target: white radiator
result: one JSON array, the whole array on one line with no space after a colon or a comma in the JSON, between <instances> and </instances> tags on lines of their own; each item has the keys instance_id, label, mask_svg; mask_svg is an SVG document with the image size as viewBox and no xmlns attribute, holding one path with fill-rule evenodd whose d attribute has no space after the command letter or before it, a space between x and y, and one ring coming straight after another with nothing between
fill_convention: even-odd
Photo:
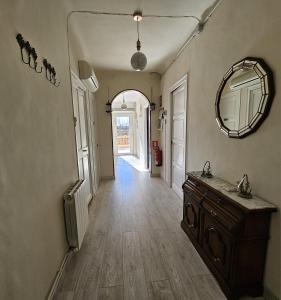
<instances>
[{"instance_id":1,"label":"white radiator","mask_svg":"<svg viewBox=\"0 0 281 300\"><path fill-rule=\"evenodd\" d=\"M68 242L70 247L75 248L78 250L80 249L85 233L87 229L89 219L88 214L88 206L86 196L86 191L84 183L84 180L78 180L74 185L69 188L64 195L64 201L65 219L67 236Z\"/></svg>"}]
</instances>

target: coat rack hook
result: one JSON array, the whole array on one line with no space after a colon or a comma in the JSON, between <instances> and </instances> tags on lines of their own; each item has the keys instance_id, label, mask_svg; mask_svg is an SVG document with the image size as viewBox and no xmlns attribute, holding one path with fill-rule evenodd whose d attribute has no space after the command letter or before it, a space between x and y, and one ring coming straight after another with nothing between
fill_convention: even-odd
<instances>
[{"instance_id":1,"label":"coat rack hook","mask_svg":"<svg viewBox=\"0 0 281 300\"><path fill-rule=\"evenodd\" d=\"M47 59L43 59L43 65L45 69L45 75L47 80L50 81L51 81L52 78L50 77L52 76L51 73L51 66L48 62Z\"/></svg>"},{"instance_id":2,"label":"coat rack hook","mask_svg":"<svg viewBox=\"0 0 281 300\"><path fill-rule=\"evenodd\" d=\"M41 65L40 70L37 70L38 65L36 61L35 65L35 68L34 69L36 73L42 73L43 69L43 68Z\"/></svg>"},{"instance_id":3,"label":"coat rack hook","mask_svg":"<svg viewBox=\"0 0 281 300\"><path fill-rule=\"evenodd\" d=\"M61 83L57 81L56 76L56 71L54 67L46 60L48 59L43 59L43 65L45 69L45 75L47 80L51 82L54 86L58 87L60 84Z\"/></svg>"},{"instance_id":4,"label":"coat rack hook","mask_svg":"<svg viewBox=\"0 0 281 300\"><path fill-rule=\"evenodd\" d=\"M60 82L57 82L57 79L54 80L56 81L52 84L56 87L60 86Z\"/></svg>"},{"instance_id":5,"label":"coat rack hook","mask_svg":"<svg viewBox=\"0 0 281 300\"><path fill-rule=\"evenodd\" d=\"M37 55L35 48L31 48L30 54L32 58L33 64L31 64L31 59L29 65L32 69L34 69L36 73L42 73L43 68L41 67L39 71L37 68L38 65L37 60L38 56Z\"/></svg>"},{"instance_id":6,"label":"coat rack hook","mask_svg":"<svg viewBox=\"0 0 281 300\"><path fill-rule=\"evenodd\" d=\"M18 43L20 47L21 55L22 62L25 64L29 64L30 60L30 56L28 52L28 49L27 48L29 44L30 46L29 42L24 41L24 40L21 34L19 32L16 37ZM24 48L25 49L28 55L28 61L25 61L23 53Z\"/></svg>"}]
</instances>

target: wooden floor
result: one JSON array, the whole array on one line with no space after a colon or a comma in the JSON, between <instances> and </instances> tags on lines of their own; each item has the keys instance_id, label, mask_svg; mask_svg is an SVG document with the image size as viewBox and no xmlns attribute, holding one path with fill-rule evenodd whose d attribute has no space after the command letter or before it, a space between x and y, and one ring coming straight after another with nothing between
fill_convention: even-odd
<instances>
[{"instance_id":1,"label":"wooden floor","mask_svg":"<svg viewBox=\"0 0 281 300\"><path fill-rule=\"evenodd\" d=\"M159 178L150 178L148 173L140 173L119 157L116 168L116 181L107 181L102 183L97 196L90 208L90 224L81 250L77 253L73 254L60 281L55 299L80 300L108 299L121 300L155 299L218 300L226 299L213 277L180 227L180 223L182 216L182 202L166 184Z\"/></svg>"}]
</instances>

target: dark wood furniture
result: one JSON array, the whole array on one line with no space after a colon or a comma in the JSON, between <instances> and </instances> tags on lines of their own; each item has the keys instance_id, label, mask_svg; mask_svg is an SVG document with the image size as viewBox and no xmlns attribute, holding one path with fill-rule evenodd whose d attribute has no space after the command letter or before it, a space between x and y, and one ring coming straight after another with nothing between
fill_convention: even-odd
<instances>
[{"instance_id":1,"label":"dark wood furniture","mask_svg":"<svg viewBox=\"0 0 281 300\"><path fill-rule=\"evenodd\" d=\"M183 212L183 218L181 225L206 264L214 275L228 298L232 300L237 299L242 295L259 296L263 295L263 278L267 244L269 237L270 214L277 209L275 206L256 197L252 199L244 199L240 198L234 193L227 192L222 186L226 188L232 186L219 178L206 179L200 177L200 172L190 172L183 186L184 195Z\"/></svg>"}]
</instances>

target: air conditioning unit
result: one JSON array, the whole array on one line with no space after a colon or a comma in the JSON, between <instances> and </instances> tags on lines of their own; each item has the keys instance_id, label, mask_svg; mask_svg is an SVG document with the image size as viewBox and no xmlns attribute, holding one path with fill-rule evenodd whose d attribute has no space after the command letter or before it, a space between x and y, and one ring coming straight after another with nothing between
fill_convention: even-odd
<instances>
[{"instance_id":1,"label":"air conditioning unit","mask_svg":"<svg viewBox=\"0 0 281 300\"><path fill-rule=\"evenodd\" d=\"M89 63L85 61L81 60L79 62L78 60L79 73L79 77L85 85L91 92L95 92L98 90L99 86L99 84L96 76L93 69Z\"/></svg>"},{"instance_id":2,"label":"air conditioning unit","mask_svg":"<svg viewBox=\"0 0 281 300\"><path fill-rule=\"evenodd\" d=\"M248 71L244 72L239 76L232 79L230 83L230 89L233 91L248 87L260 83L260 80L258 76L255 71L251 70L252 71Z\"/></svg>"}]
</instances>

